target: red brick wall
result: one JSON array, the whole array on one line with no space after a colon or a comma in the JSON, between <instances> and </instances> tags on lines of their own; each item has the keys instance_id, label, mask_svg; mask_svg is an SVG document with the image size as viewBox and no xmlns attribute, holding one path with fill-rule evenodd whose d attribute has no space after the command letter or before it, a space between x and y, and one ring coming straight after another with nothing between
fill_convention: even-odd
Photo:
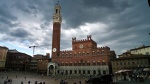
<instances>
[{"instance_id":1,"label":"red brick wall","mask_svg":"<svg viewBox=\"0 0 150 84\"><path fill-rule=\"evenodd\" d=\"M61 24L57 22L56 21L53 25L53 35L52 39L53 37L52 42L52 51L54 47L55 48L57 49L56 52L52 52L52 56L55 57L53 56L58 56L59 55L60 47L60 37L61 29L60 28Z\"/></svg>"}]
</instances>

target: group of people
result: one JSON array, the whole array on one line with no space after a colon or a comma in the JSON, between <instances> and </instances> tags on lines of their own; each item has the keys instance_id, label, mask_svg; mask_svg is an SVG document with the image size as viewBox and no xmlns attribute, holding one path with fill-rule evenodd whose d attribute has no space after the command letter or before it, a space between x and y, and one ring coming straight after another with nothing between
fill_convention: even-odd
<instances>
[{"instance_id":1,"label":"group of people","mask_svg":"<svg viewBox=\"0 0 150 84\"><path fill-rule=\"evenodd\" d=\"M61 79L60 84L68 84L67 80L65 79L66 80L62 80ZM81 84L81 81L79 81L79 84ZM76 84L78 83L74 83L72 84Z\"/></svg>"},{"instance_id":2,"label":"group of people","mask_svg":"<svg viewBox=\"0 0 150 84\"><path fill-rule=\"evenodd\" d=\"M42 82L38 83L36 80L34 84L46 84L44 83L46 82ZM28 81L28 84L30 84L30 81ZM23 84L23 81L20 83Z\"/></svg>"},{"instance_id":3,"label":"group of people","mask_svg":"<svg viewBox=\"0 0 150 84\"><path fill-rule=\"evenodd\" d=\"M68 82L66 80L65 78L65 80L61 80L60 83L61 84L68 84Z\"/></svg>"},{"instance_id":4,"label":"group of people","mask_svg":"<svg viewBox=\"0 0 150 84\"><path fill-rule=\"evenodd\" d=\"M9 80L8 76L6 80L4 80L4 84L8 84L6 83L12 84L12 79L10 78Z\"/></svg>"},{"instance_id":5,"label":"group of people","mask_svg":"<svg viewBox=\"0 0 150 84\"><path fill-rule=\"evenodd\" d=\"M10 78L8 78L8 75L5 81L4 79L4 84L12 84L12 79ZM45 84L45 82L41 82L39 83L36 81L35 80L35 84ZM26 74L24 77L25 81L27 77L26 78ZM21 84L24 84L23 80L22 82L21 80ZM28 81L28 84L30 84L30 81ZM16 74L16 79L18 77ZM43 74L41 77L43 78ZM3 77L2 78L3 80ZM66 84L66 83L65 82L65 84Z\"/></svg>"}]
</instances>

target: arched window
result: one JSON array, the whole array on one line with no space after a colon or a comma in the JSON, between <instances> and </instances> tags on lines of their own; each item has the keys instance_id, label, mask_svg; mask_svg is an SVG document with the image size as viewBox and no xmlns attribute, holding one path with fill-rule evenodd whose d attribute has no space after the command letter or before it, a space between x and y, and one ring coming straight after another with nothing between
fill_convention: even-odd
<instances>
[{"instance_id":1,"label":"arched window","mask_svg":"<svg viewBox=\"0 0 150 84\"><path fill-rule=\"evenodd\" d=\"M70 74L72 74L72 70L70 70Z\"/></svg>"},{"instance_id":2,"label":"arched window","mask_svg":"<svg viewBox=\"0 0 150 84\"><path fill-rule=\"evenodd\" d=\"M86 71L89 73L87 74L90 74L90 70Z\"/></svg>"},{"instance_id":3,"label":"arched window","mask_svg":"<svg viewBox=\"0 0 150 84\"><path fill-rule=\"evenodd\" d=\"M104 69L103 72L104 76L106 73L106 71Z\"/></svg>"},{"instance_id":4,"label":"arched window","mask_svg":"<svg viewBox=\"0 0 150 84\"><path fill-rule=\"evenodd\" d=\"M79 70L79 74L81 74L81 70Z\"/></svg>"},{"instance_id":5,"label":"arched window","mask_svg":"<svg viewBox=\"0 0 150 84\"><path fill-rule=\"evenodd\" d=\"M83 70L83 74L85 74L85 70Z\"/></svg>"},{"instance_id":6,"label":"arched window","mask_svg":"<svg viewBox=\"0 0 150 84\"><path fill-rule=\"evenodd\" d=\"M93 74L96 74L96 70L93 70Z\"/></svg>"},{"instance_id":7,"label":"arched window","mask_svg":"<svg viewBox=\"0 0 150 84\"><path fill-rule=\"evenodd\" d=\"M74 66L77 66L77 63L75 61Z\"/></svg>"},{"instance_id":8,"label":"arched window","mask_svg":"<svg viewBox=\"0 0 150 84\"><path fill-rule=\"evenodd\" d=\"M90 66L90 62L88 61L87 65Z\"/></svg>"},{"instance_id":9,"label":"arched window","mask_svg":"<svg viewBox=\"0 0 150 84\"><path fill-rule=\"evenodd\" d=\"M98 60L97 65L101 65L100 60L99 62Z\"/></svg>"},{"instance_id":10,"label":"arched window","mask_svg":"<svg viewBox=\"0 0 150 84\"><path fill-rule=\"evenodd\" d=\"M77 74L77 70L75 70L74 73Z\"/></svg>"},{"instance_id":11,"label":"arched window","mask_svg":"<svg viewBox=\"0 0 150 84\"><path fill-rule=\"evenodd\" d=\"M102 64L102 65L106 65L105 61L103 59Z\"/></svg>"},{"instance_id":12,"label":"arched window","mask_svg":"<svg viewBox=\"0 0 150 84\"><path fill-rule=\"evenodd\" d=\"M94 60L93 62L93 66L96 66L96 62Z\"/></svg>"},{"instance_id":13,"label":"arched window","mask_svg":"<svg viewBox=\"0 0 150 84\"><path fill-rule=\"evenodd\" d=\"M69 65L72 66L72 62L71 61Z\"/></svg>"},{"instance_id":14,"label":"arched window","mask_svg":"<svg viewBox=\"0 0 150 84\"><path fill-rule=\"evenodd\" d=\"M65 66L68 66L68 62L67 63L66 61Z\"/></svg>"}]
</instances>

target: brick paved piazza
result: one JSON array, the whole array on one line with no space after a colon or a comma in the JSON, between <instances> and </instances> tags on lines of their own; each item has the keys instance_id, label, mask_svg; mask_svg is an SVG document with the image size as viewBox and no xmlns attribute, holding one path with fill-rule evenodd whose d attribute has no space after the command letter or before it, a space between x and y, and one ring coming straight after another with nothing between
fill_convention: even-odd
<instances>
[{"instance_id":1,"label":"brick paved piazza","mask_svg":"<svg viewBox=\"0 0 150 84\"><path fill-rule=\"evenodd\" d=\"M12 84L21 84L21 81L23 81L23 84L28 84L28 81L30 81L30 84L35 84L35 81L40 82L45 82L45 84L59 84L60 80L64 79L63 80L66 78L59 78L55 80L56 79L51 77L45 76L44 75L42 79L42 76L34 73L24 72L0 72L0 84L4 84L4 81L7 77L12 79ZM82 84L85 84L85 79L83 78L78 78L72 79L68 78L67 80L68 84L72 84L76 82L78 84L79 84L79 80L80 82L81 80ZM24 77L26 76L26 81ZM16 77L17 74L17 79Z\"/></svg>"},{"instance_id":2,"label":"brick paved piazza","mask_svg":"<svg viewBox=\"0 0 150 84\"><path fill-rule=\"evenodd\" d=\"M37 83L41 82L45 82L45 84L60 84L60 80L64 79L63 80L66 78L58 78L55 80L56 79L48 76L43 76L43 79L41 75L33 73L27 72L16 72L12 71L14 72L0 72L0 84L4 84L4 81L7 77L12 79L12 84L21 84L21 81L23 81L23 84L28 84L28 81L30 81L30 84L35 84L35 81L39 82ZM143 82L131 81L125 80L125 81L120 79L120 80L114 82L114 84L150 84L150 78L148 78ZM85 80L88 80L84 78L67 78L67 80L68 84L72 84L74 83L79 84L79 80L80 82L81 80L82 84L85 84ZM26 76L26 81L24 77ZM16 76L17 74L17 78Z\"/></svg>"}]
</instances>

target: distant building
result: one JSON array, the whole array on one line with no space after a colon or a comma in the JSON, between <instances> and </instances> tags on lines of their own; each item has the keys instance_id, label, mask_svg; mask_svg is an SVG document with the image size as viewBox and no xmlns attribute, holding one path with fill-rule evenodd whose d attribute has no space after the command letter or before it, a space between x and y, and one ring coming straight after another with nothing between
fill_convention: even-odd
<instances>
[{"instance_id":1,"label":"distant building","mask_svg":"<svg viewBox=\"0 0 150 84\"><path fill-rule=\"evenodd\" d=\"M115 72L120 70L123 69L128 69L132 70L136 68L147 67L149 67L149 55L131 55L133 56L122 57L114 59L113 58L111 62L112 68L113 73L115 73Z\"/></svg>"},{"instance_id":2,"label":"distant building","mask_svg":"<svg viewBox=\"0 0 150 84\"><path fill-rule=\"evenodd\" d=\"M113 59L112 59L111 63L113 72L115 72L122 69L131 69L131 70L135 68L149 67L150 61L150 46L146 46L145 45L141 46L137 48L128 50L129 51L122 53L123 54L119 55L119 58Z\"/></svg>"},{"instance_id":3,"label":"distant building","mask_svg":"<svg viewBox=\"0 0 150 84\"><path fill-rule=\"evenodd\" d=\"M14 49L15 50L8 50L7 59L7 70L18 70L25 71L28 67L25 65L28 64L30 62L31 58L31 56L21 52L18 52L18 51Z\"/></svg>"},{"instance_id":4,"label":"distant building","mask_svg":"<svg viewBox=\"0 0 150 84\"><path fill-rule=\"evenodd\" d=\"M150 46L147 46L143 45L143 46L133 49L130 50L131 54L137 54L146 55L150 55Z\"/></svg>"},{"instance_id":5,"label":"distant building","mask_svg":"<svg viewBox=\"0 0 150 84\"><path fill-rule=\"evenodd\" d=\"M0 71L7 69L6 68L6 64L7 56L8 48L3 46L0 46Z\"/></svg>"},{"instance_id":6,"label":"distant building","mask_svg":"<svg viewBox=\"0 0 150 84\"><path fill-rule=\"evenodd\" d=\"M46 74L47 70L47 66L50 61L50 55L48 52L45 56L40 54L34 55L34 57L32 57L32 59L30 63L30 71L37 72L37 73Z\"/></svg>"},{"instance_id":7,"label":"distant building","mask_svg":"<svg viewBox=\"0 0 150 84\"><path fill-rule=\"evenodd\" d=\"M114 51L110 50L110 48L106 46L104 47L97 47L97 43L93 40L91 35L87 36L87 39L77 40L76 41L76 37L74 38L72 38L72 50L68 50L60 51L60 42L61 28L61 24L62 18L60 14L61 7L58 3L55 7L55 13L53 16L53 30L52 47L52 62L48 64L48 70L47 75L63 75L78 76L85 75L83 76L96 75L103 75L110 74L111 72L110 60L113 58L116 58L116 55Z\"/></svg>"}]
</instances>

